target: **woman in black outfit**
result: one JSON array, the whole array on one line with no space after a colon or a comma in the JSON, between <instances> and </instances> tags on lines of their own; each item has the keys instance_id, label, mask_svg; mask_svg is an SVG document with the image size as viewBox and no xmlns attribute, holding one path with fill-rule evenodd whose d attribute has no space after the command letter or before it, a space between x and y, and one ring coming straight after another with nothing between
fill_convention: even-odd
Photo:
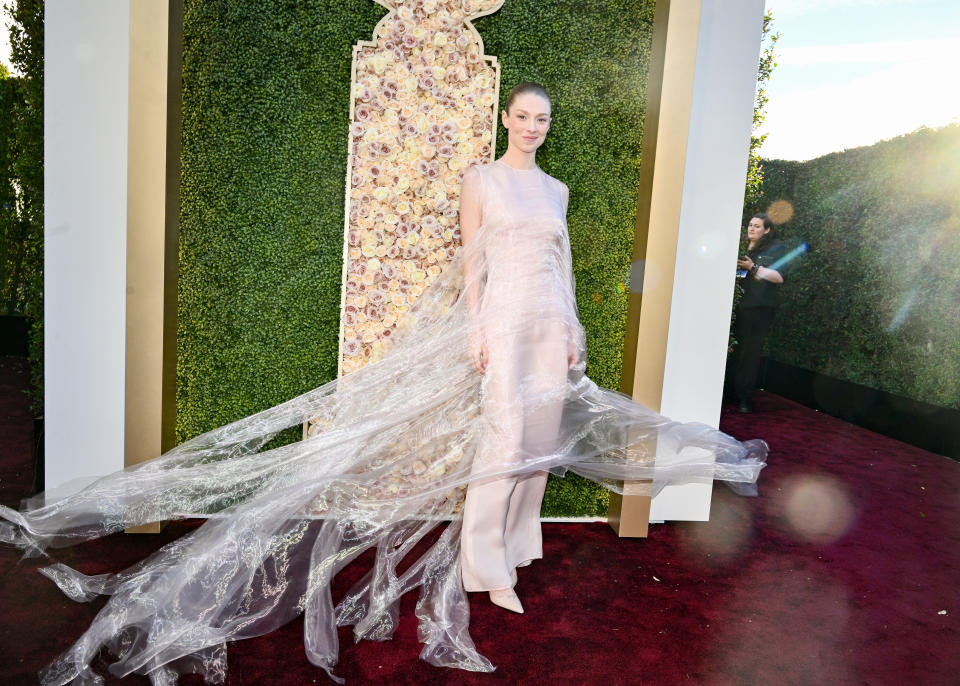
<instances>
[{"instance_id":1,"label":"woman in black outfit","mask_svg":"<svg viewBox=\"0 0 960 686\"><path fill-rule=\"evenodd\" d=\"M758 213L751 218L747 227L748 247L746 255L737 261L739 269L738 275L742 276L743 295L736 310L735 337L738 343L734 377L734 387L739 403L739 411L745 413L752 412L752 394L756 387L764 340L776 313L780 286L784 281L786 266L782 259L787 251L785 245L775 238L773 223L766 213Z\"/></svg>"}]
</instances>

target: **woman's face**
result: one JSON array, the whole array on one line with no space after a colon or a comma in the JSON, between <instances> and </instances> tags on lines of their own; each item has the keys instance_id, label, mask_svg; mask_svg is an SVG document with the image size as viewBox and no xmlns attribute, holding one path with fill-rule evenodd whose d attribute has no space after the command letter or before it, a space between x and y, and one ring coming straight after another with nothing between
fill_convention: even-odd
<instances>
[{"instance_id":1,"label":"woman's face","mask_svg":"<svg viewBox=\"0 0 960 686\"><path fill-rule=\"evenodd\" d=\"M750 220L747 227L747 236L750 243L755 243L761 239L765 235L771 230L764 227L763 220L755 217Z\"/></svg>"},{"instance_id":2,"label":"woman's face","mask_svg":"<svg viewBox=\"0 0 960 686\"><path fill-rule=\"evenodd\" d=\"M509 145L514 146L520 150L528 153L536 151L544 141L546 134L550 127L551 111L549 100L535 93L528 92L518 95L508 111L502 111L502 123L508 131L508 139Z\"/></svg>"}]
</instances>

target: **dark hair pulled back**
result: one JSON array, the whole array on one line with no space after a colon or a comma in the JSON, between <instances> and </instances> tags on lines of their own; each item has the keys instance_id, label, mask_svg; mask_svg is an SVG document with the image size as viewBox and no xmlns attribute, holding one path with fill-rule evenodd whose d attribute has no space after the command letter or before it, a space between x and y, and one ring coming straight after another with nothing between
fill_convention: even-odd
<instances>
[{"instance_id":1,"label":"dark hair pulled back","mask_svg":"<svg viewBox=\"0 0 960 686\"><path fill-rule=\"evenodd\" d=\"M546 99L552 108L552 100L544 87L538 83L532 82L522 82L515 85L511 90L508 95L505 106L505 109L508 113L518 96L528 93L532 93L540 96Z\"/></svg>"}]
</instances>

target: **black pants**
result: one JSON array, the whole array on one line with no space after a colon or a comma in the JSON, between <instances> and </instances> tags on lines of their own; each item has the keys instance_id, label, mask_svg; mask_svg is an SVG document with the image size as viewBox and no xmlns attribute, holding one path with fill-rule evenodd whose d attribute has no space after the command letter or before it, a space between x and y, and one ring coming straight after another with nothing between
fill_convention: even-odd
<instances>
[{"instance_id":1,"label":"black pants","mask_svg":"<svg viewBox=\"0 0 960 686\"><path fill-rule=\"evenodd\" d=\"M734 389L738 400L750 401L753 393L756 388L764 341L774 318L776 307L753 307L751 308L738 308L736 317L734 333L737 343L734 353L735 358L734 371Z\"/></svg>"}]
</instances>

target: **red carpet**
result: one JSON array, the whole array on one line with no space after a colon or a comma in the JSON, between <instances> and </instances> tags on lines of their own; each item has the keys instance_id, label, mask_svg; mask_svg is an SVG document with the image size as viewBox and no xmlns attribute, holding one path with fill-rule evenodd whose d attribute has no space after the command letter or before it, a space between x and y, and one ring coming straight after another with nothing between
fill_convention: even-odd
<instances>
[{"instance_id":1,"label":"red carpet","mask_svg":"<svg viewBox=\"0 0 960 686\"><path fill-rule=\"evenodd\" d=\"M740 438L763 437L771 444L770 466L762 474L759 498L738 498L721 485L715 488L711 522L654 526L647 540L618 540L606 525L544 524L545 560L521 571L518 589L527 613L519 617L494 607L479 593L473 596L471 633L481 652L499 666L494 674L474 674L432 667L418 660L414 595L404 599L399 630L391 642L354 644L348 630L342 630L339 675L356 684L572 684L843 685L960 685L960 497L960 464L846 424L769 394L759 394L754 415L741 416L726 408L721 428ZM36 671L80 635L100 604L74 604L34 570L41 564L0 548L0 684L36 683ZM228 684L252 685L333 683L304 659L299 620L271 635L230 645ZM28 383L24 366L18 358L2 358L0 366L0 498L8 505L31 493L32 475L29 454L32 426L21 389ZM197 523L173 523L159 536L116 536L55 554L61 560L88 573L120 570ZM358 562L337 578L335 599L364 571ZM147 684L146 678L133 677L106 683Z\"/></svg>"}]
</instances>

